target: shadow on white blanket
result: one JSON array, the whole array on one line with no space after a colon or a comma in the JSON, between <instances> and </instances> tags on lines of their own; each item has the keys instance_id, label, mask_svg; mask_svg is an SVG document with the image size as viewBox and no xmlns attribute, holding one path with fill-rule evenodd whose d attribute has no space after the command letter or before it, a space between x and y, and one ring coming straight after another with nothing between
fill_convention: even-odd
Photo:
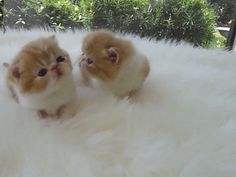
<instances>
[{"instance_id":1,"label":"shadow on white blanket","mask_svg":"<svg viewBox=\"0 0 236 177\"><path fill-rule=\"evenodd\" d=\"M94 89L78 86L80 102L79 113L76 117L63 121L51 121L39 120L35 113L23 109L10 98L4 83L4 67L0 69L0 177L7 177L136 177L220 177L224 176L233 177L236 173L236 61L236 55L218 50L209 50L193 48L187 44L177 46L161 42L157 43L133 37L129 37L142 52L149 57L151 65L151 73L144 86L136 104L131 105L126 101L117 101L110 95L99 89ZM9 31L4 35L0 33L0 58L1 62L10 60L25 42L48 34L37 30L30 32L19 32ZM80 51L81 39L85 32L57 34L61 46L67 50L75 60Z\"/></svg>"}]
</instances>

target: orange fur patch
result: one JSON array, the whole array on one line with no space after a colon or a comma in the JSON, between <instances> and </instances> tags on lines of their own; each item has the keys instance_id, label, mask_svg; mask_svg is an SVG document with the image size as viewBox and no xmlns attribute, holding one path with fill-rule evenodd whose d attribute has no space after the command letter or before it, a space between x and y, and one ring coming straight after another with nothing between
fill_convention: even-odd
<instances>
[{"instance_id":1,"label":"orange fur patch","mask_svg":"<svg viewBox=\"0 0 236 177\"><path fill-rule=\"evenodd\" d=\"M68 53L61 49L58 45L57 41L54 36L51 36L47 38L41 38L37 40L30 42L24 46L20 52L16 56L8 70L7 80L7 84L10 85L13 83L18 86L20 91L22 94L33 93L37 93L43 91L46 87L49 81L50 74L48 74L43 77L38 77L38 73L40 69L44 68L48 68L51 63L55 61L56 57L63 56L67 59L62 63L71 66L70 59ZM20 76L19 78L16 78L13 73L16 67L18 68Z\"/></svg>"},{"instance_id":2,"label":"orange fur patch","mask_svg":"<svg viewBox=\"0 0 236 177\"><path fill-rule=\"evenodd\" d=\"M85 55L93 60L93 64L91 65L87 65L85 69L89 72L88 73L95 77L104 81L107 81L115 79L118 74L120 69L121 69L122 65L129 57L134 51L134 49L130 41L117 38L116 37L112 35L112 33L101 31L96 31L98 32L93 32L89 34L84 38L82 46L82 51ZM110 61L107 53L109 48L111 48L111 47L116 49L119 55L119 61L116 63Z\"/></svg>"},{"instance_id":3,"label":"orange fur patch","mask_svg":"<svg viewBox=\"0 0 236 177\"><path fill-rule=\"evenodd\" d=\"M147 58L145 56L144 64L143 65L143 69L142 67L141 72L146 78L149 74L150 70L150 66Z\"/></svg>"}]
</instances>

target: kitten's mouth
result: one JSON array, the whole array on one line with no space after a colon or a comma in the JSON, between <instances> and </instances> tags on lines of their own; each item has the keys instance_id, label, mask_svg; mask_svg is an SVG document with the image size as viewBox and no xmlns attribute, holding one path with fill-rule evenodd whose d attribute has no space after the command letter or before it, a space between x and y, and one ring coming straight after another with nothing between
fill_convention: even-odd
<instances>
[{"instance_id":1,"label":"kitten's mouth","mask_svg":"<svg viewBox=\"0 0 236 177\"><path fill-rule=\"evenodd\" d=\"M51 69L53 72L54 73L56 74L54 75L56 78L56 80L60 79L63 75L63 73L60 69L58 64L54 65Z\"/></svg>"}]
</instances>

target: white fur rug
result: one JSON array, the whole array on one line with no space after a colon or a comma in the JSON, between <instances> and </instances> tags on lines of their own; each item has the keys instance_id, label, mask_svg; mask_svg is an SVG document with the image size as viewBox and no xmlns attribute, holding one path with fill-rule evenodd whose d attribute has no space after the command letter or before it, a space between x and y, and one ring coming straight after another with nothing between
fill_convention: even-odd
<instances>
[{"instance_id":1,"label":"white fur rug","mask_svg":"<svg viewBox=\"0 0 236 177\"><path fill-rule=\"evenodd\" d=\"M22 108L10 98L4 84L5 69L1 66L0 72L0 177L178 177L236 177L236 54L215 50L209 50L193 48L187 44L177 46L162 42L157 43L134 37L130 37L141 51L149 57L151 64L151 73L139 95L136 103L131 105L127 100L117 101L109 94L98 88L88 88L78 85L78 92L80 100L79 113L76 117L62 121L56 120L39 120L35 113ZM23 32L9 31L5 34L0 34L0 62L10 60L25 42L48 34L36 30L31 32ZM81 39L85 33L81 32L57 34L61 46L68 50L74 60L80 51Z\"/></svg>"}]
</instances>

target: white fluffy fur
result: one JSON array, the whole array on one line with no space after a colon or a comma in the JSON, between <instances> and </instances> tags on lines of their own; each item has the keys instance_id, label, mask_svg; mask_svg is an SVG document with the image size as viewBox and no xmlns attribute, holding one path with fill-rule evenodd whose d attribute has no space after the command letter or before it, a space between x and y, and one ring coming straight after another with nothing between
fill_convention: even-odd
<instances>
[{"instance_id":1,"label":"white fluffy fur","mask_svg":"<svg viewBox=\"0 0 236 177\"><path fill-rule=\"evenodd\" d=\"M120 70L118 75L115 80L108 82L106 82L104 86L105 88L108 87L115 95L122 96L126 95L131 91L138 90L141 86L146 78L144 74L142 73L141 72L142 69L145 61L145 56L137 52L130 57L132 58L129 58L123 66L124 67Z\"/></svg>"},{"instance_id":2,"label":"white fluffy fur","mask_svg":"<svg viewBox=\"0 0 236 177\"><path fill-rule=\"evenodd\" d=\"M151 72L142 89L136 103L131 105L127 100L118 101L111 95L99 88L89 88L78 85L79 102L78 115L73 118L64 120L39 120L35 112L24 109L13 101L6 90L3 79L5 70L1 65L0 72L0 177L124 177L210 177L235 176L236 172L236 61L236 55L218 50L209 50L194 48L186 44L175 46L177 45L161 42L154 42L129 36L138 48L150 59L151 67ZM48 33L35 30L31 32L8 31L5 35L0 34L0 61L9 61L25 42L47 34ZM76 58L80 54L81 40L85 33L81 32L71 33L57 34L61 46L71 54L72 58Z\"/></svg>"},{"instance_id":3,"label":"white fluffy fur","mask_svg":"<svg viewBox=\"0 0 236 177\"><path fill-rule=\"evenodd\" d=\"M64 75L60 80L56 80L52 75L46 88L46 89L39 93L35 94L26 94L22 95L19 90L18 86L13 86L14 90L17 94L18 95L19 103L23 106L36 111L40 110L44 110L49 114L55 115L58 109L63 105L71 104L75 103L76 105L76 99L75 101L76 94L75 85L73 81L73 79L71 75L71 72L68 65L68 68L64 68ZM72 115L75 111L72 110Z\"/></svg>"},{"instance_id":4,"label":"white fluffy fur","mask_svg":"<svg viewBox=\"0 0 236 177\"><path fill-rule=\"evenodd\" d=\"M43 110L47 112L47 114L51 115L56 116L57 112L60 108L60 107L64 106L65 108L63 109L64 115L67 114L73 115L76 111L75 106L71 106L71 105L76 104L76 90L75 85L73 81L73 78L70 65L61 65L59 64L60 69L63 73L62 77L59 80L57 74L56 75L54 71L51 71L51 68L57 64L56 62L52 62L49 66L47 66L49 72L47 74L49 78L46 88L38 93L34 94L35 93L27 94L22 94L20 90L19 86L12 82L8 84L12 87L14 91L17 96L17 99L21 105L27 108L32 109L35 111ZM47 44L43 44L45 45L39 43L41 50L47 52L48 47ZM50 40L53 40L54 44L57 45L57 41L54 37ZM59 56L53 56L51 53L51 60L55 60L55 58ZM69 105L71 109L66 109ZM41 77L39 77L35 79L41 79Z\"/></svg>"}]
</instances>

